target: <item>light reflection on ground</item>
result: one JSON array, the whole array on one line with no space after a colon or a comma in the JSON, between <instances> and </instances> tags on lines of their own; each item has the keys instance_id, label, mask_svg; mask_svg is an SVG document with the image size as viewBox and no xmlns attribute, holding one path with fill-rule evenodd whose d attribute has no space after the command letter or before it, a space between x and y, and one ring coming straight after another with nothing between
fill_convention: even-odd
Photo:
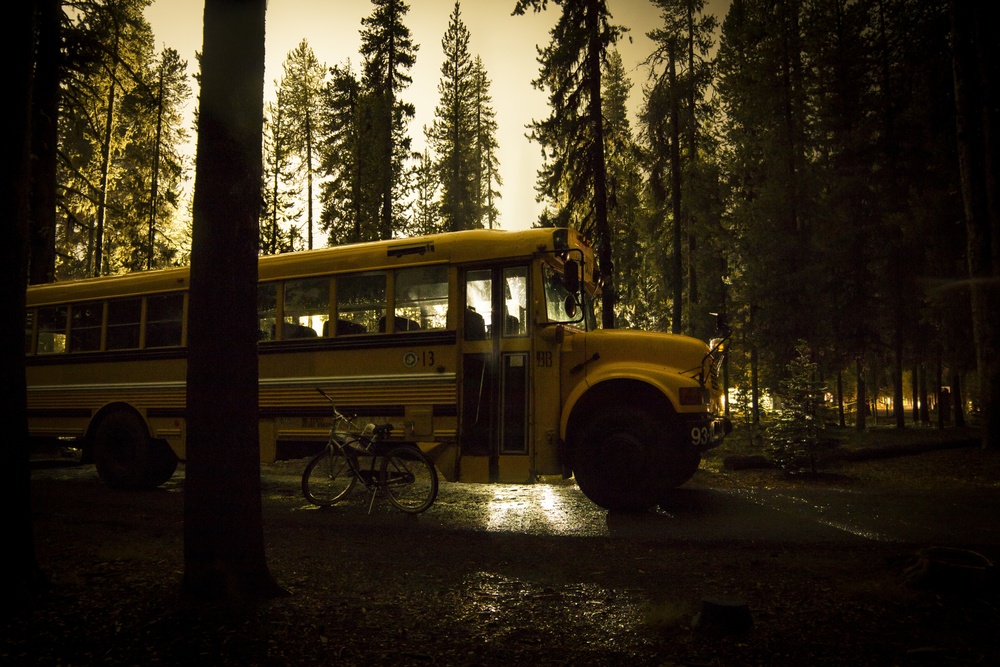
<instances>
[{"instance_id":1,"label":"light reflection on ground","mask_svg":"<svg viewBox=\"0 0 1000 667\"><path fill-rule=\"evenodd\" d=\"M564 610L557 616L546 618L544 622L550 626L574 634L584 642L597 630L605 642L610 637L621 636L640 627L644 622L643 602L636 600L626 591L614 590L591 583L577 583L556 587L510 577L495 572L479 571L467 576L461 586L466 603L464 614L474 617L480 627L498 637L522 630L522 626L529 620L536 625L540 620L532 608L544 603L546 608ZM546 628L531 627L531 632L540 632Z\"/></svg>"},{"instance_id":2,"label":"light reflection on ground","mask_svg":"<svg viewBox=\"0 0 1000 667\"><path fill-rule=\"evenodd\" d=\"M492 486L492 497L487 503L485 528L490 531L507 530L524 531L531 523L540 523L543 530L549 534L573 534L577 532L577 526L570 520L572 512L566 501L566 494L557 494L555 488L549 485L540 484L528 486Z\"/></svg>"}]
</instances>

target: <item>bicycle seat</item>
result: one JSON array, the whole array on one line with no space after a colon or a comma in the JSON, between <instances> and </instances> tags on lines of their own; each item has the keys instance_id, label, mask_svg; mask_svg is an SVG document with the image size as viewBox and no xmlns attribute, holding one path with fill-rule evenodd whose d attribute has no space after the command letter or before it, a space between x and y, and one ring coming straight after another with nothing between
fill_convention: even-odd
<instances>
[{"instance_id":1,"label":"bicycle seat","mask_svg":"<svg viewBox=\"0 0 1000 667\"><path fill-rule=\"evenodd\" d=\"M387 437L393 428L392 424L386 423L375 426L373 431L375 439L383 439Z\"/></svg>"}]
</instances>

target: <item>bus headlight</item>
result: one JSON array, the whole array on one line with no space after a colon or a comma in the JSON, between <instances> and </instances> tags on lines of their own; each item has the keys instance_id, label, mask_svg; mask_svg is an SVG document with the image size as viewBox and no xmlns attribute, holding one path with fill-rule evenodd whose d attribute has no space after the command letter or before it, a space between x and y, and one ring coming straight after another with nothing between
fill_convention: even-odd
<instances>
[{"instance_id":1,"label":"bus headlight","mask_svg":"<svg viewBox=\"0 0 1000 667\"><path fill-rule=\"evenodd\" d=\"M680 405L685 406L699 406L708 404L708 394L707 390L700 387L681 387L679 391L679 397Z\"/></svg>"}]
</instances>

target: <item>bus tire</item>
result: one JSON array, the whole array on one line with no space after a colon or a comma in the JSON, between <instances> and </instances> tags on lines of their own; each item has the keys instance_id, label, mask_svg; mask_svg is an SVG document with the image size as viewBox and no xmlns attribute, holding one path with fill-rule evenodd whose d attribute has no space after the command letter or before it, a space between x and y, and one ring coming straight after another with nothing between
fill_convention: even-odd
<instances>
[{"instance_id":1,"label":"bus tire","mask_svg":"<svg viewBox=\"0 0 1000 667\"><path fill-rule=\"evenodd\" d=\"M668 490L678 487L691 479L700 466L701 456L698 452L682 452L676 451L668 454L665 458L665 466L661 478L663 488Z\"/></svg>"},{"instance_id":2,"label":"bus tire","mask_svg":"<svg viewBox=\"0 0 1000 667\"><path fill-rule=\"evenodd\" d=\"M149 461L145 475L145 487L150 488L159 487L171 478L176 470L179 461L173 450L166 441L157 439L150 441L149 445L151 450Z\"/></svg>"},{"instance_id":3,"label":"bus tire","mask_svg":"<svg viewBox=\"0 0 1000 667\"><path fill-rule=\"evenodd\" d=\"M662 483L657 477L657 458L655 453L658 434L664 433L664 425L646 411L627 405L618 405L602 411L600 415L592 418L575 431L573 447L574 474L581 491L594 503L606 509L616 511L644 511L657 504Z\"/></svg>"},{"instance_id":4,"label":"bus tire","mask_svg":"<svg viewBox=\"0 0 1000 667\"><path fill-rule=\"evenodd\" d=\"M132 490L154 488L170 477L176 467L176 458L166 443L152 440L145 424L139 415L129 409L118 409L108 413L101 418L94 432L94 459L99 476L109 487ZM164 477L169 468L170 475Z\"/></svg>"}]
</instances>

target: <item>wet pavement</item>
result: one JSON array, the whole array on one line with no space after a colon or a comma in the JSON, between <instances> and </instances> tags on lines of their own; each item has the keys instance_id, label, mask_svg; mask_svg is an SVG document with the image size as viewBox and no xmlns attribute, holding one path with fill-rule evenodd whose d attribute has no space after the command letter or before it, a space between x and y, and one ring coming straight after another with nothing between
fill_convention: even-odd
<instances>
[{"instance_id":1,"label":"wet pavement","mask_svg":"<svg viewBox=\"0 0 1000 667\"><path fill-rule=\"evenodd\" d=\"M100 482L92 465L39 466L32 470L39 558L53 574L56 591L36 624L10 635L9 655L43 654L49 658L31 664L154 664L192 664L168 659L179 654L231 656L218 665L413 664L499 665L530 664L899 665L934 664L998 664L996 647L986 645L998 626L995 598L930 589L922 596L903 579L919 549L931 546L970 548L995 559L1000 538L1000 486L989 480L978 488L938 490L811 484L741 488L704 470L654 510L636 515L608 512L590 502L571 480L520 486L442 483L435 503L426 513L409 516L380 498L358 493L331 508L317 508L303 498L300 478L305 460L262 466L262 500L269 566L291 595L261 608L254 621L220 633L216 624L193 619L179 630L162 606L182 574L184 465L161 490L135 493L110 490ZM696 631L694 621L706 600L745 601L753 617L753 632L732 636ZM394 653L370 646L365 637L385 634L390 627ZM65 635L86 639L84 649L59 642ZM334 628L353 630L330 639Z\"/></svg>"},{"instance_id":2,"label":"wet pavement","mask_svg":"<svg viewBox=\"0 0 1000 667\"><path fill-rule=\"evenodd\" d=\"M300 479L303 460L261 466L265 511L273 518L284 514L294 521L316 512L327 515L324 521L339 523L366 520L415 522L423 528L543 536L613 537L635 538L650 542L737 542L810 543L892 542L949 545L1000 544L1000 488L940 491L824 488L776 489L715 489L694 482L675 490L658 508L643 514L610 513L589 501L572 481L557 479L531 485L485 484L461 484L442 481L436 502L424 515L406 516L378 497L369 509L369 496L358 491L330 511L312 506L301 496ZM32 475L93 480L97 476L92 465L36 468ZM163 488L178 493L183 487L184 465Z\"/></svg>"}]
</instances>

